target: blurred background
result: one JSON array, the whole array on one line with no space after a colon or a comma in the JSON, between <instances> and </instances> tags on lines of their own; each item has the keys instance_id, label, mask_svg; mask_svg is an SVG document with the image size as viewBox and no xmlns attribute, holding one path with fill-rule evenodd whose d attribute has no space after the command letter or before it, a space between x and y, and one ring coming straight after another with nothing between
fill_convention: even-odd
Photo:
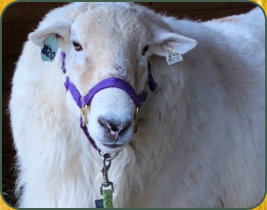
<instances>
[{"instance_id":1,"label":"blurred background","mask_svg":"<svg viewBox=\"0 0 267 210\"><path fill-rule=\"evenodd\" d=\"M22 50L23 43L27 40L27 35L35 29L38 23L47 12L53 8L61 6L67 3L47 2L34 3L22 2L17 2L6 8L2 20L2 106L2 111L3 115L2 120L2 158L3 162L2 167L2 190L5 200L12 205L15 206L16 200L14 193L15 171L14 167L15 159L15 152L12 146L13 142L10 127L9 115L7 110L11 87L11 80L14 72L15 64ZM194 20L203 21L219 18L230 15L243 13L247 12L257 5L250 3L236 2L192 3L174 2L166 3L146 2L144 3L139 3L156 11L179 18L186 18Z\"/></svg>"}]
</instances>

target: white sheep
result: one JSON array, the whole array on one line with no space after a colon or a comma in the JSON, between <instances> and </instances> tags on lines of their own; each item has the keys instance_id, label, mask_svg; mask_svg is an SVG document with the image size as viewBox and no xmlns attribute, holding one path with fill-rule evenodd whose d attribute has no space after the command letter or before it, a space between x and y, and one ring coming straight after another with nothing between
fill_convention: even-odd
<instances>
[{"instance_id":1,"label":"white sheep","mask_svg":"<svg viewBox=\"0 0 267 210\"><path fill-rule=\"evenodd\" d=\"M94 97L85 116L84 122L88 131L101 153L120 153L113 161L109 173L109 178L114 184L114 207L250 207L260 202L264 195L265 187L265 133L265 90L265 71L264 15L259 8L246 14L205 22L195 22L163 16L133 3L73 3L50 11L34 32L30 34L17 64L13 82L10 106L12 130L17 154L17 165L19 170L17 188L20 193L19 207L95 207L95 200L100 198L99 186L102 181L101 169L103 162L80 127L80 109L64 86L66 76L62 71L62 67L82 96L86 95L91 88L103 79L114 77L119 78L129 83L139 95L145 88L148 75L147 67L148 57L153 61L151 70L158 87L154 92L148 91L147 99L141 106L136 120L138 132L134 132L134 117L137 106L127 92L115 87L101 90ZM41 52L45 41L53 35L58 45L58 50L53 49L55 57L47 51L42 53L51 57L51 62L41 60ZM183 54L184 61L168 65L165 57L171 56L170 51L175 54L173 59L180 59ZM66 55L65 60L60 57L63 51Z\"/></svg>"}]
</instances>

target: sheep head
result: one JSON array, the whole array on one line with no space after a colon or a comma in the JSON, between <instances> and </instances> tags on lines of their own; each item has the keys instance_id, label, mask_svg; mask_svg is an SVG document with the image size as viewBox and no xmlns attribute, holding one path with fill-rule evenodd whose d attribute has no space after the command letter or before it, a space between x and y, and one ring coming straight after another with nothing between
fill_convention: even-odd
<instances>
[{"instance_id":1,"label":"sheep head","mask_svg":"<svg viewBox=\"0 0 267 210\"><path fill-rule=\"evenodd\" d=\"M94 3L83 3L81 4L70 4L74 9L66 12L65 16L59 18L51 24L47 21L42 23L38 29L29 35L30 40L37 45L41 46L45 39L53 34L57 36L59 46L66 54L66 65L69 76L78 89L81 95L86 95L91 88L103 79L114 77L122 79L128 82L135 90L138 94L143 92L146 84L148 74L147 67L148 58L153 54L161 56L165 56L167 48L171 48L183 55L195 47L196 41L178 34L171 31L167 24L162 20L161 16L145 8L129 3ZM102 151L111 153L119 151L131 140L134 133L134 118L136 106L131 97L123 90L116 88L108 88L97 93L94 97L90 105L90 110L88 114L88 130L91 136ZM77 120L79 115L78 109L72 98L67 96L68 105L73 112L77 114ZM56 10L51 12L51 16L57 12Z\"/></svg>"}]
</instances>

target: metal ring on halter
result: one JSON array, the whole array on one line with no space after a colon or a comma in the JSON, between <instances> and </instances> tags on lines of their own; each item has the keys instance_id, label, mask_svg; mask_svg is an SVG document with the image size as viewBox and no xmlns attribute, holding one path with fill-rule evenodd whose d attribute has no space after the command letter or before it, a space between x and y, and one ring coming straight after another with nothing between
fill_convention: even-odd
<instances>
[{"instance_id":1,"label":"metal ring on halter","mask_svg":"<svg viewBox=\"0 0 267 210\"><path fill-rule=\"evenodd\" d=\"M105 154L103 155L102 155L100 150L98 150L98 154L103 160L110 161L116 158L118 154L119 153L114 153L111 157L111 155L107 153ZM110 156L108 158L104 157L106 154L107 154Z\"/></svg>"},{"instance_id":2,"label":"metal ring on halter","mask_svg":"<svg viewBox=\"0 0 267 210\"><path fill-rule=\"evenodd\" d=\"M134 116L134 124L138 123L137 122L137 115L139 111L139 107L136 107L135 113Z\"/></svg>"},{"instance_id":3,"label":"metal ring on halter","mask_svg":"<svg viewBox=\"0 0 267 210\"><path fill-rule=\"evenodd\" d=\"M135 113L134 116L134 132L137 132L137 115L139 111L139 107L136 107Z\"/></svg>"}]
</instances>

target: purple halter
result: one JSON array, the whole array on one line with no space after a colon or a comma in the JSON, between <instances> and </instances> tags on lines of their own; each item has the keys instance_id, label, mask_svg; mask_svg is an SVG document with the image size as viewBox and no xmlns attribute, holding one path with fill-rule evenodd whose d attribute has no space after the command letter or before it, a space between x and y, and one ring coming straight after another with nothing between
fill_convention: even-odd
<instances>
[{"instance_id":1,"label":"purple halter","mask_svg":"<svg viewBox=\"0 0 267 210\"><path fill-rule=\"evenodd\" d=\"M66 75L66 80L64 84L66 88L66 91L70 91L71 94L74 100L80 109L84 106L86 105L90 105L91 102L96 93L104 89L114 87L124 90L132 99L135 103L138 108L140 108L142 104L146 99L148 93L144 90L139 96L134 89L129 83L124 80L117 78L113 77L105 79L96 84L85 96L81 96L81 95L75 85L71 82L69 77L67 76ZM151 91L155 90L157 86L157 84L154 80L151 71L151 64L152 63L148 62L148 78L147 82L149 87ZM87 126L82 124L82 119L80 119L80 125L85 134L92 145L97 151L100 151L95 142L90 135L88 131ZM61 60L62 64L61 69L65 75L66 71L65 60L66 56L65 52L61 52Z\"/></svg>"}]
</instances>

